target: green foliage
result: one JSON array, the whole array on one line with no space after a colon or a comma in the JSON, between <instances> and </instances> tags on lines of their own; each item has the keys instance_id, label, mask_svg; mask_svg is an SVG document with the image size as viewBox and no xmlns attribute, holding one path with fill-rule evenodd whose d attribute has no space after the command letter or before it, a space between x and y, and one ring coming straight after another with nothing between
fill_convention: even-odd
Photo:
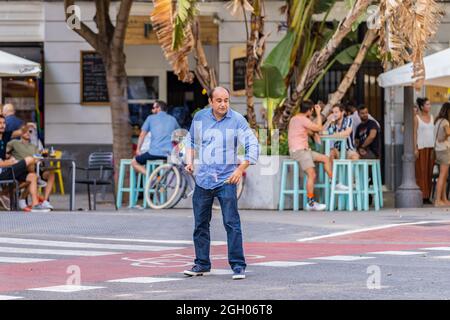
<instances>
[{"instance_id":1,"label":"green foliage","mask_svg":"<svg viewBox=\"0 0 450 320\"><path fill-rule=\"evenodd\" d=\"M182 45L183 41L185 37L185 29L189 23L193 21L198 12L196 6L196 0L177 0L177 9L176 14L174 18L174 25L172 41L172 49L175 50L179 49Z\"/></svg>"}]
</instances>

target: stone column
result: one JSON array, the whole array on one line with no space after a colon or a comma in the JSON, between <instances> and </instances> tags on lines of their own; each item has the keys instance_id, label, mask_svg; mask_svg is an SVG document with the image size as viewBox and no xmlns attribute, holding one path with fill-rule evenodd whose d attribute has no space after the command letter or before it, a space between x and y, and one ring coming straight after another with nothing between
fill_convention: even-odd
<instances>
[{"instance_id":1,"label":"stone column","mask_svg":"<svg viewBox=\"0 0 450 320\"><path fill-rule=\"evenodd\" d=\"M422 197L422 192L416 183L415 168L414 141L413 136L414 124L413 120L414 114L413 110L414 102L414 88L410 86L404 88L404 153L402 159L402 182L395 194L395 208L417 208L423 206Z\"/></svg>"}]
</instances>

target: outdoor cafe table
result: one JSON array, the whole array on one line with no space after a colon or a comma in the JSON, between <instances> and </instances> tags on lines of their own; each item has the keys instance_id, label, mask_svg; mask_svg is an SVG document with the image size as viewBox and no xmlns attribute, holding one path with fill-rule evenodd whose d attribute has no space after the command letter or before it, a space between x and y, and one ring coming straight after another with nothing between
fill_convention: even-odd
<instances>
[{"instance_id":1,"label":"outdoor cafe table","mask_svg":"<svg viewBox=\"0 0 450 320\"><path fill-rule=\"evenodd\" d=\"M75 207L75 192L76 170L76 163L74 159L70 158L59 158L47 157L38 161L37 166L36 172L39 173L39 169L41 165L45 165L46 170L51 170L50 162L54 163L59 162L63 165L63 164L67 164L67 165L71 164L71 175L70 192L69 211L73 211Z\"/></svg>"},{"instance_id":2,"label":"outdoor cafe table","mask_svg":"<svg viewBox=\"0 0 450 320\"><path fill-rule=\"evenodd\" d=\"M346 143L347 137L339 137L332 135L320 135L321 142L320 146L320 150L329 157L331 152L331 146L336 142L340 142L340 159L346 159ZM319 184L323 185L325 204L328 211L330 207L330 184L327 180L325 176L326 176L322 162L319 165Z\"/></svg>"}]
</instances>

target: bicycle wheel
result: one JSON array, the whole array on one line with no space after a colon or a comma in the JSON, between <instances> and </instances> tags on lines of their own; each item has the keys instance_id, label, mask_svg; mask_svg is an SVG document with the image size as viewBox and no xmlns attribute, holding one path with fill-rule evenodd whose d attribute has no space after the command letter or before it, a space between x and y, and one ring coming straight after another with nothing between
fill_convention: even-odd
<instances>
[{"instance_id":1,"label":"bicycle wheel","mask_svg":"<svg viewBox=\"0 0 450 320\"><path fill-rule=\"evenodd\" d=\"M240 181L237 186L237 199L239 200L243 192L245 184L245 175L243 175L240 180ZM220 204L217 198L215 198L213 204L213 209L216 210L220 210Z\"/></svg>"},{"instance_id":2,"label":"bicycle wheel","mask_svg":"<svg viewBox=\"0 0 450 320\"><path fill-rule=\"evenodd\" d=\"M181 187L181 176L178 168L170 164L166 164L159 167L153 171L147 181L145 188L145 194L148 205L154 209L160 209L169 208L174 199L177 197Z\"/></svg>"}]
</instances>

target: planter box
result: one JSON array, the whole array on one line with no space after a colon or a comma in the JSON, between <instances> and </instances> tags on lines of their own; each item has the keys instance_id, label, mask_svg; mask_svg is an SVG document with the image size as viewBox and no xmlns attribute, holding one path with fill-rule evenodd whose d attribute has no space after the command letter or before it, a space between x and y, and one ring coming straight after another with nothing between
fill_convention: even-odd
<instances>
[{"instance_id":1,"label":"planter box","mask_svg":"<svg viewBox=\"0 0 450 320\"><path fill-rule=\"evenodd\" d=\"M245 209L268 210L278 210L281 178L281 171L282 161L290 158L287 156L264 156L264 155L259 158L257 165L251 165L247 170L245 185L243 193L239 201L239 209ZM192 208L192 198L188 198L180 201L176 208ZM292 209L292 196L286 196L285 209ZM292 178L288 181L291 185Z\"/></svg>"}]
</instances>

